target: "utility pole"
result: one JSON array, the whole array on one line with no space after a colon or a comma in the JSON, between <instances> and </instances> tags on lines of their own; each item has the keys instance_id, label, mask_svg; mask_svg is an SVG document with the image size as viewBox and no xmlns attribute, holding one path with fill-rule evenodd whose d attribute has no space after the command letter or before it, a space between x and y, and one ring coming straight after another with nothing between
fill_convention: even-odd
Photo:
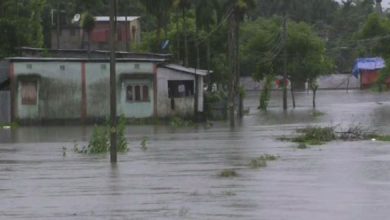
<instances>
[{"instance_id":1,"label":"utility pole","mask_svg":"<svg viewBox=\"0 0 390 220\"><path fill-rule=\"evenodd\" d=\"M287 14L288 13L284 12L283 21L283 44L284 48L283 63L283 110L287 110L287 40L288 36L287 27Z\"/></svg>"},{"instance_id":2,"label":"utility pole","mask_svg":"<svg viewBox=\"0 0 390 220\"><path fill-rule=\"evenodd\" d=\"M115 54L116 50L116 24L117 26L116 17L116 0L110 0L110 159L111 163L117 163L117 132L116 103L116 58Z\"/></svg>"},{"instance_id":3,"label":"utility pole","mask_svg":"<svg viewBox=\"0 0 390 220\"><path fill-rule=\"evenodd\" d=\"M60 1L58 1L57 4L57 9L56 13L57 11L56 22L56 39L57 43L56 48L59 49L60 49L60 12L61 14L60 7Z\"/></svg>"}]
</instances>

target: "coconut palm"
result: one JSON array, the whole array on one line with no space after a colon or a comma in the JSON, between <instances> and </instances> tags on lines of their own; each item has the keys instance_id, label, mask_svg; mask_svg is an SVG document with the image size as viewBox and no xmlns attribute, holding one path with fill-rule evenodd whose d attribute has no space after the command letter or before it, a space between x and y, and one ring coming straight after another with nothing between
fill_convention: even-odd
<instances>
[{"instance_id":1,"label":"coconut palm","mask_svg":"<svg viewBox=\"0 0 390 220\"><path fill-rule=\"evenodd\" d=\"M198 0L196 3L195 13L196 15L196 24L197 30L199 29L203 29L206 33L210 33L211 29L211 27L217 23L219 7L219 3L218 0ZM206 54L207 60L207 68L209 71L210 67L210 53L211 55L210 46L210 40L208 36L205 40L206 46L207 47L206 51L207 55Z\"/></svg>"},{"instance_id":2,"label":"coconut palm","mask_svg":"<svg viewBox=\"0 0 390 220\"><path fill-rule=\"evenodd\" d=\"M156 18L156 39L158 48L160 48L161 38L161 31L164 25L168 18L170 9L172 8L173 0L144 0L140 1L145 8L148 13L152 15Z\"/></svg>"},{"instance_id":3,"label":"coconut palm","mask_svg":"<svg viewBox=\"0 0 390 220\"><path fill-rule=\"evenodd\" d=\"M182 16L183 24L182 24L184 35L184 66L188 66L189 63L188 58L189 57L188 52L188 41L186 19L186 15L187 11L191 6L191 0L174 0L174 4L173 4L176 9L181 11L182 12Z\"/></svg>"}]
</instances>

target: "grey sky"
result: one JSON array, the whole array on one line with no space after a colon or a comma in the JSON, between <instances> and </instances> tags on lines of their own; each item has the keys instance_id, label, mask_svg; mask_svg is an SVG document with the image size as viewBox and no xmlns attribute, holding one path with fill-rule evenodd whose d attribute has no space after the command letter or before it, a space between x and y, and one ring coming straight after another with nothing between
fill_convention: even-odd
<instances>
[{"instance_id":1,"label":"grey sky","mask_svg":"<svg viewBox=\"0 0 390 220\"><path fill-rule=\"evenodd\" d=\"M382 0L382 7L385 8L390 8L390 0ZM341 2L341 0L337 0L335 1Z\"/></svg>"}]
</instances>

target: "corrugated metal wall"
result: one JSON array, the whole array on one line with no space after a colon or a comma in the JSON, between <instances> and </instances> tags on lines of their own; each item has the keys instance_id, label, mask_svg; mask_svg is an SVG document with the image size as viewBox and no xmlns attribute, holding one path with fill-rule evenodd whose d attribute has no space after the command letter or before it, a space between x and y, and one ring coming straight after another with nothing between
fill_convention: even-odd
<instances>
[{"instance_id":1,"label":"corrugated metal wall","mask_svg":"<svg viewBox=\"0 0 390 220\"><path fill-rule=\"evenodd\" d=\"M0 91L0 123L10 123L10 91Z\"/></svg>"}]
</instances>

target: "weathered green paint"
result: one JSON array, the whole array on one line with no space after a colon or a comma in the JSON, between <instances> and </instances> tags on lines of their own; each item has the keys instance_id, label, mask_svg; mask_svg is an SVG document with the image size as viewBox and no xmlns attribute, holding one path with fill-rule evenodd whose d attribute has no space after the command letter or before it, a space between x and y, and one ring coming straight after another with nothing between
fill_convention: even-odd
<instances>
[{"instance_id":1,"label":"weathered green paint","mask_svg":"<svg viewBox=\"0 0 390 220\"><path fill-rule=\"evenodd\" d=\"M98 118L107 118L109 114L109 63L104 61L100 62L92 61L18 61L13 62L16 87L15 97L16 103L15 119L51 120L65 119L80 119L84 108L87 120ZM116 66L117 78L117 102L118 116L122 114L128 118L141 118L157 116L162 117L177 115L193 115L194 111L194 97L175 98L175 108L173 111L170 105L171 101L168 96L168 80L196 80L194 75L163 68L159 68L157 75L155 75L155 64L151 62L134 62L117 62ZM37 81L38 85L38 100L37 105L22 105L21 100L20 84L21 80L29 79L30 77ZM128 85L148 85L149 101L130 101L126 100L126 89ZM83 77L82 70L83 62L85 66L85 80L83 85ZM200 97L204 94L199 91ZM84 91L85 96L81 97Z\"/></svg>"},{"instance_id":2,"label":"weathered green paint","mask_svg":"<svg viewBox=\"0 0 390 220\"><path fill-rule=\"evenodd\" d=\"M153 68L154 64L150 63L117 63L116 73L117 71L117 96L118 98L117 103L118 115L122 114L129 118L140 118L153 116L153 85L151 81L148 82L150 89L149 93L152 100L148 103L143 103L139 102L135 103L127 103L125 99L126 91L121 90L127 88L122 86L127 83L128 83L129 79L123 80L121 75L125 74L131 77L132 74L143 75L147 78L153 74ZM86 63L86 73L87 95L87 117L108 117L109 113L109 63ZM106 65L104 69L102 65Z\"/></svg>"},{"instance_id":3,"label":"weathered green paint","mask_svg":"<svg viewBox=\"0 0 390 220\"><path fill-rule=\"evenodd\" d=\"M16 117L20 119L74 119L80 117L81 87L81 74L80 76L81 66L79 63L67 62L36 62L32 63L26 62L17 62L14 66L14 73L18 82L18 87L16 96L17 110ZM20 77L27 78L29 75L34 76L41 76L38 79L38 88L37 92L38 96L38 100L37 105L22 105L20 89L21 82ZM65 66L65 69L61 70L61 66Z\"/></svg>"},{"instance_id":4,"label":"weathered green paint","mask_svg":"<svg viewBox=\"0 0 390 220\"><path fill-rule=\"evenodd\" d=\"M152 80L145 79L141 80L136 80L128 79L121 82L121 91L119 100L118 113L122 114L126 117L130 118L134 117L135 118L142 118L149 117L153 116L153 109L154 111L153 105L154 101L153 88L153 84ZM126 99L126 87L131 84L134 88L135 85L144 85L148 86L149 92L148 91L150 100L143 102L128 102Z\"/></svg>"}]
</instances>

